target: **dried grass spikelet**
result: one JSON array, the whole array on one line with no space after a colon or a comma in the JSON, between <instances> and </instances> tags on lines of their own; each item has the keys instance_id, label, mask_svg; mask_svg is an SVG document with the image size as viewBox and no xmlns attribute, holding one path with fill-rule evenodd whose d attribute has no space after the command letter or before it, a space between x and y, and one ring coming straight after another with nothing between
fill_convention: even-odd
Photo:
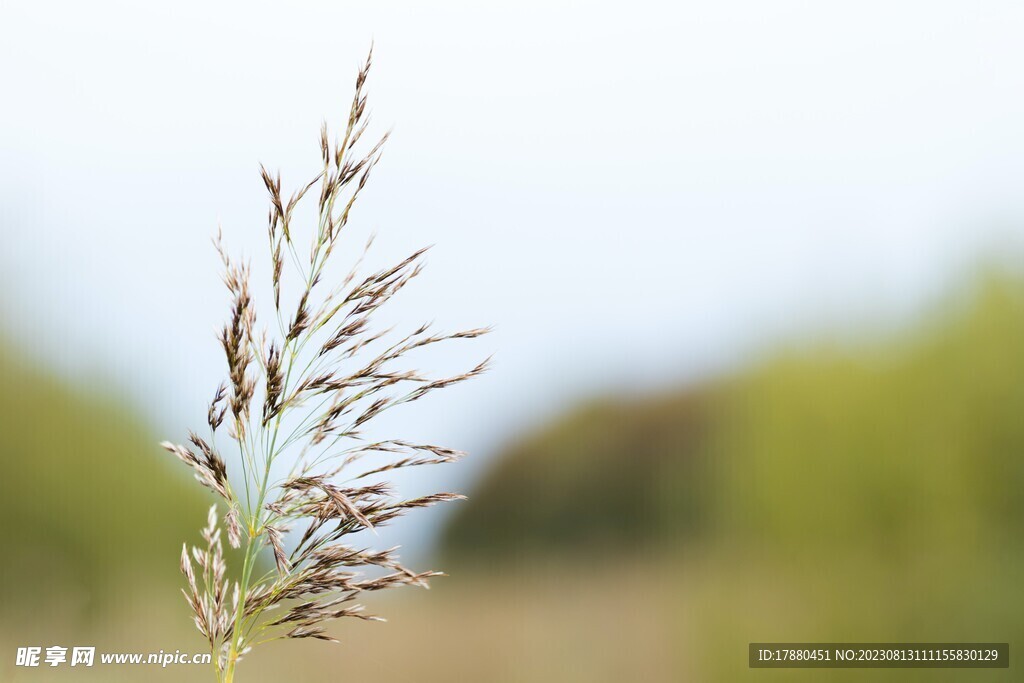
<instances>
[{"instance_id":1,"label":"dried grass spikelet","mask_svg":"<svg viewBox=\"0 0 1024 683\"><path fill-rule=\"evenodd\" d=\"M414 350L486 334L489 328L437 333L424 324L392 341L392 330L375 328L373 315L421 273L427 249L419 249L392 266L359 275L372 238L343 279L329 292L322 291L328 262L352 218L356 203L380 157L386 134L359 155L356 150L368 127L366 84L371 62L370 56L359 72L343 132L332 145L326 122L319 132L321 170L286 198L281 176L259 168L270 202L267 228L272 296L278 333L257 332L249 266L229 258L219 234L215 243L224 265L224 281L230 296L230 315L218 335L227 365L227 380L218 387L207 410L208 438L190 432L188 447L165 442L163 446L192 468L197 479L227 502L223 523L230 546L245 554L239 582L227 582L217 509L212 507L201 545L182 550L181 567L186 583L185 595L198 630L208 639L219 681L233 681L238 660L255 644L279 638L335 639L325 630L329 622L347 617L375 621L356 600L364 593L405 585L424 586L440 572L416 572L401 565L394 548L379 550L352 546L350 535L379 527L410 510L461 498L458 494L442 493L402 500L389 483L371 480L393 470L455 462L464 454L453 449L395 439L361 443L362 430L382 413L484 373L488 360L449 377L429 377L401 363ZM307 197L316 197L317 215L307 256L302 256L297 244L307 233L295 222L296 207ZM239 452L239 467L230 480L216 438L223 430L234 443L227 452ZM284 301L283 280L292 277L299 291L294 303ZM286 462L289 475L277 481L269 472ZM274 558L267 572L259 560L264 551Z\"/></svg>"}]
</instances>

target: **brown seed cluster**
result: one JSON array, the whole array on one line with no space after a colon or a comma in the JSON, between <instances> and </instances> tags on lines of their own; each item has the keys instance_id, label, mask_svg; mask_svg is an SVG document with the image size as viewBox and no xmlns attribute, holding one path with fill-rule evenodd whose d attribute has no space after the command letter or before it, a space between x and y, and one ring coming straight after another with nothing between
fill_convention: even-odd
<instances>
[{"instance_id":1,"label":"brown seed cluster","mask_svg":"<svg viewBox=\"0 0 1024 683\"><path fill-rule=\"evenodd\" d=\"M209 445L194 433L190 433L190 441L199 449L201 456L186 447L168 442L161 442L163 447L174 454L181 460L192 467L197 480L226 499L230 499L227 489L228 485L226 464L213 450Z\"/></svg>"},{"instance_id":2,"label":"brown seed cluster","mask_svg":"<svg viewBox=\"0 0 1024 683\"><path fill-rule=\"evenodd\" d=\"M392 330L375 328L373 315L422 271L426 249L419 249L394 265L360 276L372 239L336 288L324 293L321 282L331 276L326 267L353 215L353 208L380 156L387 134L361 154L355 152L368 127L366 84L371 62L369 56L359 72L343 135L332 145L326 123L320 130L321 170L286 199L280 175L260 169L269 197L268 234L272 296L277 330L257 332L249 266L230 259L218 235L216 244L224 265L224 282L231 296L230 316L218 336L227 363L227 381L218 387L207 411L208 439L190 432L191 448L166 442L162 445L193 469L196 478L226 501L223 522L230 545L244 555L240 579L229 586L215 507L202 534L206 544L183 552L181 564L196 625L209 641L220 681L232 681L238 660L255 644L278 638L334 639L324 629L330 621L347 617L377 621L356 601L361 594L403 585L425 586L439 572L417 572L401 566L394 548L383 550L356 547L350 536L382 526L409 510L461 498L448 492L404 500L380 476L392 470L454 462L463 455L457 450L398 439L363 442L365 426L384 412L484 373L487 360L451 377L429 377L401 364L409 352L445 342L478 337L490 331L486 327L446 333L422 325L390 342ZM318 183L317 216L307 256L300 255L296 207ZM240 454L231 478L216 441L228 413L229 452ZM284 292L298 292L290 306ZM371 464L353 470L366 458Z\"/></svg>"},{"instance_id":3,"label":"brown seed cluster","mask_svg":"<svg viewBox=\"0 0 1024 683\"><path fill-rule=\"evenodd\" d=\"M207 527L202 530L202 536L206 542L205 548L193 546L191 557L186 546L182 547L180 568L187 581L188 589L183 592L194 613L193 618L198 630L208 639L213 650L219 650L222 642L231 636L233 625L227 597L230 592L232 596L230 608L238 605L239 596L238 584L230 591L231 585L225 575L226 569L217 521L217 511L214 505L209 511ZM203 590L198 587L193 562L200 568Z\"/></svg>"}]
</instances>

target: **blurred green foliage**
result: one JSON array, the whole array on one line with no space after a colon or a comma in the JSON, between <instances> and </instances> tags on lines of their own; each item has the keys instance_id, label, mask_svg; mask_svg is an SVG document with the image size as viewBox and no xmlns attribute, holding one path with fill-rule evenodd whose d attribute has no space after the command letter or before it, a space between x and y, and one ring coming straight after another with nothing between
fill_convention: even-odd
<instances>
[{"instance_id":1,"label":"blurred green foliage","mask_svg":"<svg viewBox=\"0 0 1024 683\"><path fill-rule=\"evenodd\" d=\"M196 536L209 501L158 445L158 439L139 415L106 388L70 384L31 362L8 343L0 343L0 427L4 474L0 477L0 513L5 525L5 560L0 565L0 598L5 606L42 603L49 597L76 602L85 613L91 613L108 601L116 587L132 580L180 582L177 566L181 543Z\"/></svg>"},{"instance_id":2,"label":"blurred green foliage","mask_svg":"<svg viewBox=\"0 0 1024 683\"><path fill-rule=\"evenodd\" d=\"M783 350L745 370L704 386L641 399L606 399L578 410L512 445L457 512L443 539L447 553L463 557L484 558L534 552L568 556L588 547L599 553L635 543L685 547L688 541L763 544L798 551L840 547L891 555L950 545L961 551L1024 539L1024 286L1017 278L1003 274L985 277L961 297L952 299L905 331L865 344L820 343Z\"/></svg>"},{"instance_id":3,"label":"blurred green foliage","mask_svg":"<svg viewBox=\"0 0 1024 683\"><path fill-rule=\"evenodd\" d=\"M725 426L708 456L718 461L716 518L723 520L723 531L738 533L742 542L761 542L792 549L854 547L886 557L951 548L964 553L1005 545L1018 546L1024 537L1024 285L1009 276L990 276L903 335L865 348L791 352L732 382Z\"/></svg>"}]
</instances>

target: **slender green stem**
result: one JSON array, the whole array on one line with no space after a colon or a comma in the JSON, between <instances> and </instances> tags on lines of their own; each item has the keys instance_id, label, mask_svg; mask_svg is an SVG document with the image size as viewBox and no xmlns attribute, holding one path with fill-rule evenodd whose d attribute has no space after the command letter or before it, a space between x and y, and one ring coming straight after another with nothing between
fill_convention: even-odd
<instances>
[{"instance_id":1,"label":"slender green stem","mask_svg":"<svg viewBox=\"0 0 1024 683\"><path fill-rule=\"evenodd\" d=\"M248 585L258 545L257 538L250 527L247 544L239 599L234 620L234 625L231 644L224 673L224 683L232 683L239 654L238 649L240 637L240 626L244 612L245 596L248 590Z\"/></svg>"}]
</instances>

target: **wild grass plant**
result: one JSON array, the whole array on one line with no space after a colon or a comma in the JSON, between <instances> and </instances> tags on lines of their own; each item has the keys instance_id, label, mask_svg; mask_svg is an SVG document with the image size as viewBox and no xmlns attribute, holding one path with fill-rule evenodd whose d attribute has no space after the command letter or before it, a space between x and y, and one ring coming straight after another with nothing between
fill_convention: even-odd
<instances>
[{"instance_id":1,"label":"wild grass plant","mask_svg":"<svg viewBox=\"0 0 1024 683\"><path fill-rule=\"evenodd\" d=\"M401 565L394 548L381 550L359 547L351 535L384 525L407 511L462 497L450 492L403 500L380 475L391 470L454 462L463 453L443 447L394 439L371 441L362 437L369 423L386 411L484 373L487 360L455 376L430 378L404 365L407 353L448 341L479 337L486 328L438 334L425 324L402 336L374 326L374 314L422 271L424 248L392 266L361 276L362 255L333 288L326 292L327 266L352 215L353 207L378 161L387 134L358 154L368 122L365 88L371 62L369 55L356 77L355 92L341 139L330 144L326 122L320 131L321 171L286 200L280 176L260 169L270 197L268 232L275 331L257 331L256 308L250 290L250 267L229 257L218 236L216 243L224 265L224 281L231 295L231 316L218 336L227 360L228 379L217 388L207 413L208 436L190 433L187 446L163 442L164 447L193 469L196 478L222 500L211 508L200 546L182 548L181 566L196 627L209 642L218 681L233 682L239 660L255 646L278 639L334 639L324 628L329 622L347 617L379 621L356 602L361 594L404 585L424 586L439 571L416 572ZM301 231L295 209L318 188L317 218L308 252L300 248ZM228 576L221 532L244 559L238 580ZM237 454L240 471L229 476L223 448ZM298 296L291 304L282 292L289 277ZM273 565L259 561L265 552L273 556Z\"/></svg>"}]
</instances>

